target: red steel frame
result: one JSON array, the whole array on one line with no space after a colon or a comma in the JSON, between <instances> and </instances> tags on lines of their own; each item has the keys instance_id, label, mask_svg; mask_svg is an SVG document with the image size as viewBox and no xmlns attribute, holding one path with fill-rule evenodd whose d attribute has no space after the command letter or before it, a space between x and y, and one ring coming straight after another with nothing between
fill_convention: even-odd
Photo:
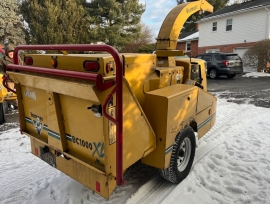
<instances>
[{"instance_id":1,"label":"red steel frame","mask_svg":"<svg viewBox=\"0 0 270 204\"><path fill-rule=\"evenodd\" d=\"M110 53L114 59L116 66L116 82L114 87L111 92L107 97L102 107L103 112L104 116L116 124L116 179L117 185L121 185L124 183L123 174L123 64L119 55L116 49L108 45L95 45L79 44L75 45L20 45L15 48L14 53L14 64L7 65L7 71L25 71L44 74L55 76L59 76L66 77L74 79L80 79L92 81L96 83L96 87L101 91L113 86L115 81L109 81L105 83L101 74L94 74L74 71L60 70L53 69L19 65L18 60L18 54L20 50L55 50L78 51L104 51ZM106 112L106 108L109 101L115 92L116 96L116 120L112 117ZM10 90L5 83L7 78L5 78L3 83L6 88Z\"/></svg>"}]
</instances>

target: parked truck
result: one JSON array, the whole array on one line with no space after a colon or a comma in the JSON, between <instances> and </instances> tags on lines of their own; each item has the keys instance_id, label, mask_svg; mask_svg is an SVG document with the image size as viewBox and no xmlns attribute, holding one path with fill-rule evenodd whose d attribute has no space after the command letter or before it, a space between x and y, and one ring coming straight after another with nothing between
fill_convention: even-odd
<instances>
[{"instance_id":1,"label":"parked truck","mask_svg":"<svg viewBox=\"0 0 270 204\"><path fill-rule=\"evenodd\" d=\"M174 58L186 54L176 49L178 36L183 25L187 18L197 11L202 10L212 11L212 6L204 0L200 0L178 5L168 14L163 23L157 39L155 54L120 54L113 47L105 45L21 45L15 48L14 57L15 65L8 65L7 75L15 84L18 101L20 124L20 131L30 137L32 153L49 164L108 199L116 186L124 184L123 173L133 164L139 161L143 163L160 169L161 176L174 183L179 183L187 176L191 168L195 153L196 141L209 131L215 122L216 106L216 98L211 94L207 92L206 73L206 64L204 60L189 58ZM27 54L25 51L22 57L23 65L18 65L18 53L22 50L62 51L62 54ZM68 52L75 51L94 51L98 54L72 54Z\"/></svg>"}]
</instances>

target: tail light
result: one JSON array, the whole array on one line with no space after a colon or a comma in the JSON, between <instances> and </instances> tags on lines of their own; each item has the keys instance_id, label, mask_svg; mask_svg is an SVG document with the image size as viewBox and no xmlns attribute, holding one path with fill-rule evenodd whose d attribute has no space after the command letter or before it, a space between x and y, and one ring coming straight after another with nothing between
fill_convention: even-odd
<instances>
[{"instance_id":1,"label":"tail light","mask_svg":"<svg viewBox=\"0 0 270 204\"><path fill-rule=\"evenodd\" d=\"M107 75L111 70L111 67L109 63L107 63L106 66L106 71Z\"/></svg>"},{"instance_id":2,"label":"tail light","mask_svg":"<svg viewBox=\"0 0 270 204\"><path fill-rule=\"evenodd\" d=\"M25 57L24 59L24 63L27 65L32 65L33 64L33 60L32 57Z\"/></svg>"},{"instance_id":3,"label":"tail light","mask_svg":"<svg viewBox=\"0 0 270 204\"><path fill-rule=\"evenodd\" d=\"M225 60L223 60L222 63L223 64L226 66L230 65L229 64L229 62Z\"/></svg>"},{"instance_id":4,"label":"tail light","mask_svg":"<svg viewBox=\"0 0 270 204\"><path fill-rule=\"evenodd\" d=\"M57 67L58 63L57 59L53 58L51 60L51 64L55 69Z\"/></svg>"},{"instance_id":5,"label":"tail light","mask_svg":"<svg viewBox=\"0 0 270 204\"><path fill-rule=\"evenodd\" d=\"M90 71L97 72L99 69L99 63L95 61L90 61L86 60L85 62L84 60L83 66L85 70L86 71Z\"/></svg>"},{"instance_id":6,"label":"tail light","mask_svg":"<svg viewBox=\"0 0 270 204\"><path fill-rule=\"evenodd\" d=\"M100 192L100 183L96 181L96 191L99 192Z\"/></svg>"}]
</instances>

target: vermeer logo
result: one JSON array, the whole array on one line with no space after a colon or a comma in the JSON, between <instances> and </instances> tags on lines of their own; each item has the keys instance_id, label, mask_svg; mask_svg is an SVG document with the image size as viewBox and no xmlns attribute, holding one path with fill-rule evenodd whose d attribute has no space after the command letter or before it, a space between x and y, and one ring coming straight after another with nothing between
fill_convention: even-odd
<instances>
[{"instance_id":1,"label":"vermeer logo","mask_svg":"<svg viewBox=\"0 0 270 204\"><path fill-rule=\"evenodd\" d=\"M42 128L42 124L43 118L34 114L30 112L31 117L35 119L32 119L36 133L37 132L40 136Z\"/></svg>"},{"instance_id":2,"label":"vermeer logo","mask_svg":"<svg viewBox=\"0 0 270 204\"><path fill-rule=\"evenodd\" d=\"M35 92L29 91L30 90L25 90L24 93L25 96L31 98L31 99L36 100L36 96Z\"/></svg>"},{"instance_id":3,"label":"vermeer logo","mask_svg":"<svg viewBox=\"0 0 270 204\"><path fill-rule=\"evenodd\" d=\"M187 14L194 11L199 7L197 6L193 6L195 7L187 8L186 10Z\"/></svg>"}]
</instances>

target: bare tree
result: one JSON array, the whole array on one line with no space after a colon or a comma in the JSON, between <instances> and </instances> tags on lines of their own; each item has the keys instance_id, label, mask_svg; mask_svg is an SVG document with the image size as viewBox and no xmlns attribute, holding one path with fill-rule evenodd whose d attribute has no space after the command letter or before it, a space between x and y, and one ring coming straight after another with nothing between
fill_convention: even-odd
<instances>
[{"instance_id":1,"label":"bare tree","mask_svg":"<svg viewBox=\"0 0 270 204\"><path fill-rule=\"evenodd\" d=\"M134 53L138 52L139 47L145 45L151 44L153 41L153 33L152 31L146 24L142 23L140 25L141 31L139 37L134 41L130 42L126 44L121 51L124 52L130 53Z\"/></svg>"},{"instance_id":2,"label":"bare tree","mask_svg":"<svg viewBox=\"0 0 270 204\"><path fill-rule=\"evenodd\" d=\"M257 71L266 70L267 70L267 64L270 63L270 57L269 53L270 47L270 39L266 39L256 43L245 52L243 59L244 66L252 67L257 68Z\"/></svg>"}]
</instances>

